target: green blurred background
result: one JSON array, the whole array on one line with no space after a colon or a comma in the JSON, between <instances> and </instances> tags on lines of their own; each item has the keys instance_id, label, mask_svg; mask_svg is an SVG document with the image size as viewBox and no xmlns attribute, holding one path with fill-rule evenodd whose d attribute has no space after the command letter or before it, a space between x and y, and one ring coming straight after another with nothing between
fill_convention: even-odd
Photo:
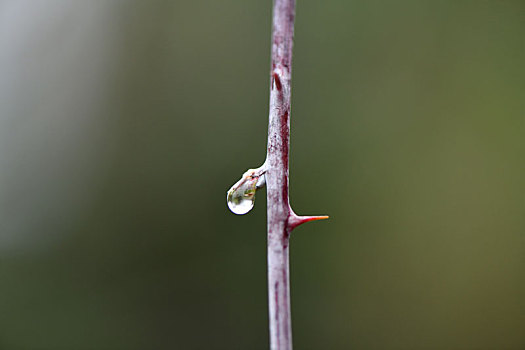
<instances>
[{"instance_id":1,"label":"green blurred background","mask_svg":"<svg viewBox=\"0 0 525 350\"><path fill-rule=\"evenodd\" d=\"M235 216L226 208L225 193L246 169L262 164L265 155L268 109L271 2L238 0L128 1L0 0L0 350L153 349L267 349L265 194L262 190L252 213ZM298 0L294 51L290 189L292 206L299 214L330 214L331 220L306 225L294 231L291 243L291 285L295 349L525 349L525 142L525 3L521 1L442 1Z\"/></svg>"}]
</instances>

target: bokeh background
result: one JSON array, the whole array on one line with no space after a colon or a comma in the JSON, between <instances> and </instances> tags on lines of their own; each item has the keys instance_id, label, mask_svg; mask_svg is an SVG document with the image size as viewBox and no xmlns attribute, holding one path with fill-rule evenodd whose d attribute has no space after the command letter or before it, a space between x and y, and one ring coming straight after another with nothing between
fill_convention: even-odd
<instances>
[{"instance_id":1,"label":"bokeh background","mask_svg":"<svg viewBox=\"0 0 525 350\"><path fill-rule=\"evenodd\" d=\"M271 2L238 0L130 1L4 0L0 2L0 348L8 350L157 349L267 349L265 198L263 189L251 214L235 216L226 208L225 192L245 170L262 164L265 155L268 108ZM294 54L290 186L292 205L299 214L329 214L332 219L299 227L291 239L291 285L295 349L525 349L525 144L525 10L524 1L442 1L298 0Z\"/></svg>"}]
</instances>

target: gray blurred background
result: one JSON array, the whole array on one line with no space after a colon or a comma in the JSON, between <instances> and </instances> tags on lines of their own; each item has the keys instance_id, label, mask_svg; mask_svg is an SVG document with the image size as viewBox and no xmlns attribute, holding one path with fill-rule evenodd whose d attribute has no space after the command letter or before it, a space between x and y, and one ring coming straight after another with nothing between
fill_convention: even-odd
<instances>
[{"instance_id":1,"label":"gray blurred background","mask_svg":"<svg viewBox=\"0 0 525 350\"><path fill-rule=\"evenodd\" d=\"M236 0L139 1L0 0L0 350L153 349L267 349L265 192L259 193L254 211L242 217L229 213L224 194L246 169L262 164L265 155L268 108L271 2ZM525 142L525 3L521 1L440 1L298 0L294 54L290 186L292 207L300 214L329 214L332 219L303 226L294 232L291 243L291 285L295 349L525 349Z\"/></svg>"}]
</instances>

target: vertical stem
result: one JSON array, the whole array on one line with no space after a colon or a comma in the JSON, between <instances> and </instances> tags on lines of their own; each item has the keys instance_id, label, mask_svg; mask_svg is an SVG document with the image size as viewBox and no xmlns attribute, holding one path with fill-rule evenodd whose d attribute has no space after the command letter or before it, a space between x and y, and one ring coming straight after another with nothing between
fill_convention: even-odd
<instances>
[{"instance_id":1,"label":"vertical stem","mask_svg":"<svg viewBox=\"0 0 525 350\"><path fill-rule=\"evenodd\" d=\"M291 67L295 9L295 0L274 0L273 11L273 20L270 101L266 179L267 187L267 198L268 258L269 315L270 331L270 345L272 350L292 350L289 275L289 235L292 227L288 223L290 215L294 215L289 205L288 188L288 174L290 115L291 81Z\"/></svg>"}]
</instances>

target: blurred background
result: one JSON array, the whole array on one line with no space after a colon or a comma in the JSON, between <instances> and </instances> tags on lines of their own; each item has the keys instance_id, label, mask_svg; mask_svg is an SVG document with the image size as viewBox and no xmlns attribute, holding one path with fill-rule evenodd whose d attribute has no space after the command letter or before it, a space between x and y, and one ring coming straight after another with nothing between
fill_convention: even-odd
<instances>
[{"instance_id":1,"label":"blurred background","mask_svg":"<svg viewBox=\"0 0 525 350\"><path fill-rule=\"evenodd\" d=\"M254 210L243 217L230 213L225 202L226 190L249 168L259 166L265 157L269 82L271 2L236 0L139 1L0 0L0 350L142 349L268 349L266 289L266 202L264 190L259 193ZM299 227L291 239L291 289L295 349L525 349L525 144L525 10L524 1L330 1L298 0L294 52L290 176L291 203L298 214L329 214L332 219Z\"/></svg>"}]
</instances>

